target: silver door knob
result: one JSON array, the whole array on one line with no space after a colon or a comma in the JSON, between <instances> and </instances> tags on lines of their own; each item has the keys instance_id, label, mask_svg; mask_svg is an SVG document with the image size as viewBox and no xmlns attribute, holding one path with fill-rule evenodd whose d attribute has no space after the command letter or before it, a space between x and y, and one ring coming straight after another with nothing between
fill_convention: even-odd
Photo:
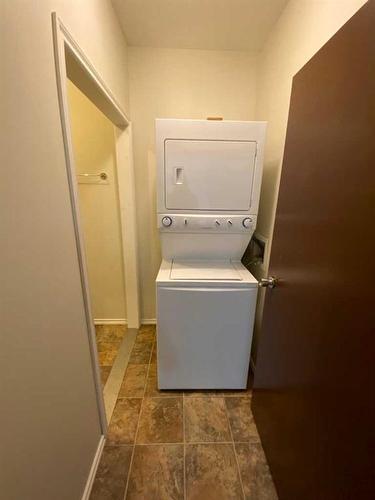
<instances>
[{"instance_id":1,"label":"silver door knob","mask_svg":"<svg viewBox=\"0 0 375 500\"><path fill-rule=\"evenodd\" d=\"M258 286L261 287L266 287L271 288L271 289L275 287L277 283L277 278L270 276L272 277L263 278L259 281Z\"/></svg>"}]
</instances>

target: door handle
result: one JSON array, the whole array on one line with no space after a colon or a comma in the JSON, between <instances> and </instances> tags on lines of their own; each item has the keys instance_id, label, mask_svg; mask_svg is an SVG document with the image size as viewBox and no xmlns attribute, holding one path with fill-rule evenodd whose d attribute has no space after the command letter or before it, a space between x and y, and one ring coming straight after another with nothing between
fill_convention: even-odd
<instances>
[{"instance_id":1,"label":"door handle","mask_svg":"<svg viewBox=\"0 0 375 500\"><path fill-rule=\"evenodd\" d=\"M175 184L183 184L183 168L181 167L176 167L175 170Z\"/></svg>"},{"instance_id":2,"label":"door handle","mask_svg":"<svg viewBox=\"0 0 375 500\"><path fill-rule=\"evenodd\" d=\"M263 278L258 282L258 286L261 288L265 287L273 289L271 288L274 288L276 286L278 279L272 276L271 277Z\"/></svg>"}]
</instances>

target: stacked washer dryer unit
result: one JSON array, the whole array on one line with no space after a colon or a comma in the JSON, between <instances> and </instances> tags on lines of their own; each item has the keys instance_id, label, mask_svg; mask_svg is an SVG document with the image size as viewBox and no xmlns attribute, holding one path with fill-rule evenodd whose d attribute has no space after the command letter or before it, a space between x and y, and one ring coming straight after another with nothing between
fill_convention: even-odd
<instances>
[{"instance_id":1,"label":"stacked washer dryer unit","mask_svg":"<svg viewBox=\"0 0 375 500\"><path fill-rule=\"evenodd\" d=\"M266 122L257 122L157 119L156 124L158 210L157 222L162 248L162 262L157 278L157 327L158 385L160 389L240 389L246 387L257 296L257 281L240 261L256 227L261 180Z\"/></svg>"}]
</instances>

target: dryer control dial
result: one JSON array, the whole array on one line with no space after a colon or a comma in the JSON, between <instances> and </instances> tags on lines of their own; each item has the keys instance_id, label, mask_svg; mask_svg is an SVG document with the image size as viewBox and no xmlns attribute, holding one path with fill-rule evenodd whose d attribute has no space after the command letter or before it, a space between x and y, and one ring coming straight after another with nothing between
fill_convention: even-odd
<instances>
[{"instance_id":1,"label":"dryer control dial","mask_svg":"<svg viewBox=\"0 0 375 500\"><path fill-rule=\"evenodd\" d=\"M250 218L246 218L244 219L243 219L242 223L243 227L248 228L250 228L252 224L252 219Z\"/></svg>"},{"instance_id":2,"label":"dryer control dial","mask_svg":"<svg viewBox=\"0 0 375 500\"><path fill-rule=\"evenodd\" d=\"M166 216L162 218L162 225L165 227L170 227L172 224L172 219L170 217Z\"/></svg>"}]
</instances>

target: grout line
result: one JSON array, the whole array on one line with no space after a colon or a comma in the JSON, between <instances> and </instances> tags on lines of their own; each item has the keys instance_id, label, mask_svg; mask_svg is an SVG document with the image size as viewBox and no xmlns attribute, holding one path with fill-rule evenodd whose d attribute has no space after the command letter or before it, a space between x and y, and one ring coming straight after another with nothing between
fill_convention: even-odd
<instances>
[{"instance_id":1,"label":"grout line","mask_svg":"<svg viewBox=\"0 0 375 500\"><path fill-rule=\"evenodd\" d=\"M191 395L188 393L189 394L184 396L188 399L195 399L199 398L203 399L208 398L230 398L234 397L241 398L251 398L251 394L232 394L228 395L220 394L213 394L207 393L203 394Z\"/></svg>"},{"instance_id":2,"label":"grout line","mask_svg":"<svg viewBox=\"0 0 375 500\"><path fill-rule=\"evenodd\" d=\"M185 446L196 445L221 445L225 444L226 445L234 443L231 441L195 441L193 442L185 442ZM137 446L158 446L163 445L167 446L178 445L182 445L184 444L183 440L182 442L178 441L179 442L165 442L141 443L137 442ZM259 442L253 441L255 442L249 441L243 441L239 442L236 442L236 444L256 444ZM128 446L132 444L123 444L121 445L112 445L115 446Z\"/></svg>"},{"instance_id":3,"label":"grout line","mask_svg":"<svg viewBox=\"0 0 375 500\"><path fill-rule=\"evenodd\" d=\"M117 399L140 399L144 397L148 399L169 399L174 398L199 399L220 398L224 399L224 397L222 396L186 396L182 393L170 394L162 393L162 395L152 396L121 396ZM230 397L246 397L244 396L225 396L225 398ZM145 362L144 365L146 364Z\"/></svg>"},{"instance_id":4,"label":"grout line","mask_svg":"<svg viewBox=\"0 0 375 500\"><path fill-rule=\"evenodd\" d=\"M152 346L149 359L147 372L145 382L144 390L138 418L136 430L134 438L134 442L131 459L130 461L127 480L125 490L124 496L124 500L125 500L127 496L130 477L132 470L133 463L137 439L139 428L140 421L143 407L148 379L148 377L150 369L152 353L155 341L154 339Z\"/></svg>"},{"instance_id":5,"label":"grout line","mask_svg":"<svg viewBox=\"0 0 375 500\"><path fill-rule=\"evenodd\" d=\"M230 421L229 416L228 410L226 404L225 399L224 397L224 401L225 411L227 419L231 437L232 441L232 445L238 472L239 478L240 483L243 496L243 499L245 500L245 496L241 473L238 460L237 454L236 452L234 439Z\"/></svg>"},{"instance_id":6,"label":"grout line","mask_svg":"<svg viewBox=\"0 0 375 500\"><path fill-rule=\"evenodd\" d=\"M230 398L234 397L241 398L251 398L251 393L247 393L249 394L237 394L223 395L224 398Z\"/></svg>"},{"instance_id":7,"label":"grout line","mask_svg":"<svg viewBox=\"0 0 375 500\"><path fill-rule=\"evenodd\" d=\"M183 445L183 442L178 441L176 442L155 442L145 443L137 442L137 446L168 446L179 445Z\"/></svg>"},{"instance_id":8,"label":"grout line","mask_svg":"<svg viewBox=\"0 0 375 500\"><path fill-rule=\"evenodd\" d=\"M122 396L117 398L117 401L121 400L130 399L143 399L143 396Z\"/></svg>"},{"instance_id":9,"label":"grout line","mask_svg":"<svg viewBox=\"0 0 375 500\"><path fill-rule=\"evenodd\" d=\"M129 396L117 398L120 399L143 399L143 397L147 399L182 399L182 395L178 395L174 396L134 396Z\"/></svg>"},{"instance_id":10,"label":"grout line","mask_svg":"<svg viewBox=\"0 0 375 500\"><path fill-rule=\"evenodd\" d=\"M170 394L162 393L162 395L154 396L146 396L146 395L143 397L154 399L157 398L161 399L176 398L181 398L183 397L187 399L204 399L215 398L213 399L219 398L226 399L224 398L239 397L243 398L246 396L208 396L210 395L204 396L186 396L182 393ZM144 396L121 396L117 399L132 399L136 398L140 399ZM144 366L148 363L143 363ZM138 365L136 366L140 366L142 365ZM248 397L248 399L252 399L250 398Z\"/></svg>"},{"instance_id":11,"label":"grout line","mask_svg":"<svg viewBox=\"0 0 375 500\"><path fill-rule=\"evenodd\" d=\"M232 441L194 441L190 442L185 442L186 446L195 445L219 445L228 444L232 444Z\"/></svg>"},{"instance_id":12,"label":"grout line","mask_svg":"<svg viewBox=\"0 0 375 500\"><path fill-rule=\"evenodd\" d=\"M185 444L186 446L197 445L224 445L232 444L232 441L196 441L192 442L186 442ZM137 442L137 446L159 446L161 445L165 446L182 445L185 443L182 441L178 441L176 442L165 442L141 443ZM116 443L112 443L106 444L106 447L122 447L120 446L127 447L134 445L131 443ZM236 441L235 444L260 444L260 441Z\"/></svg>"}]
</instances>

